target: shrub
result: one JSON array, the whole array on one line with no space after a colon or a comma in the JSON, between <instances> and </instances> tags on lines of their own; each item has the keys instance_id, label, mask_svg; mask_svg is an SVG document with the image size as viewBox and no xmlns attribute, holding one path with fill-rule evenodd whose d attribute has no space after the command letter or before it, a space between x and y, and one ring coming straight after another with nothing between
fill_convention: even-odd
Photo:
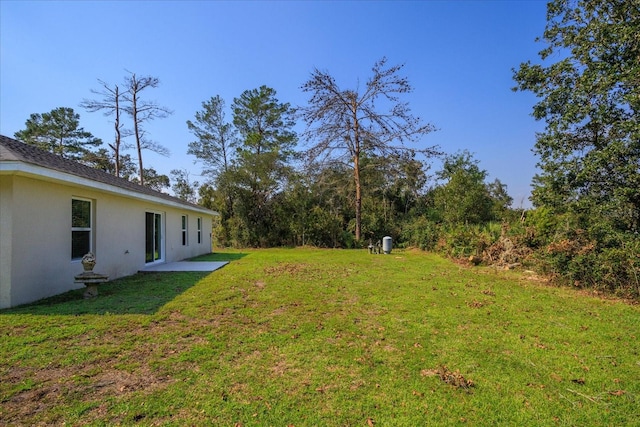
<instances>
[{"instance_id":1,"label":"shrub","mask_svg":"<svg viewBox=\"0 0 640 427\"><path fill-rule=\"evenodd\" d=\"M440 251L449 256L459 258L465 258L472 255L482 256L486 249L490 247L500 237L500 226L492 223L481 225L459 225L454 227L450 227L444 231L438 245Z\"/></svg>"},{"instance_id":2,"label":"shrub","mask_svg":"<svg viewBox=\"0 0 640 427\"><path fill-rule=\"evenodd\" d=\"M399 244L405 247L416 247L425 250L431 251L435 250L441 233L440 226L422 215L406 223L400 233L400 239Z\"/></svg>"},{"instance_id":3,"label":"shrub","mask_svg":"<svg viewBox=\"0 0 640 427\"><path fill-rule=\"evenodd\" d=\"M617 232L613 230L604 228L602 224L597 224L586 230L580 229L559 231L556 237L543 248L538 250L536 254L542 271L551 275L557 283L566 284L578 287L590 288L627 297L640 297L640 238L637 234Z\"/></svg>"}]
</instances>

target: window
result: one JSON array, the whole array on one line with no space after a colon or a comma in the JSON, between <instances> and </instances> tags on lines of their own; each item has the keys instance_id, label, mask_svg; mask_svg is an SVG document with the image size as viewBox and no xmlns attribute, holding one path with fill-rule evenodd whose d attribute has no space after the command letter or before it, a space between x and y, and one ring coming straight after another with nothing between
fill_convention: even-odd
<instances>
[{"instance_id":1,"label":"window","mask_svg":"<svg viewBox=\"0 0 640 427\"><path fill-rule=\"evenodd\" d=\"M72 239L71 255L72 259L80 259L87 253L92 251L92 214L91 201L80 199L72 199Z\"/></svg>"},{"instance_id":2,"label":"window","mask_svg":"<svg viewBox=\"0 0 640 427\"><path fill-rule=\"evenodd\" d=\"M203 218L199 217L197 219L197 243L200 244L202 243L202 219Z\"/></svg>"},{"instance_id":3,"label":"window","mask_svg":"<svg viewBox=\"0 0 640 427\"><path fill-rule=\"evenodd\" d=\"M187 217L186 215L182 215L182 223L181 221L182 227L182 234L181 232L182 238L182 245L185 246L188 244L188 240Z\"/></svg>"}]
</instances>

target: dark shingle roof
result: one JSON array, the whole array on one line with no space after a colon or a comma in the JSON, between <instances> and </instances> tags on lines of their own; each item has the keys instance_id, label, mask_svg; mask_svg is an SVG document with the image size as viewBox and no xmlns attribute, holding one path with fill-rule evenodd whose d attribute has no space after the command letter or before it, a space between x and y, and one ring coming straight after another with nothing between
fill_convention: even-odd
<instances>
[{"instance_id":1,"label":"dark shingle roof","mask_svg":"<svg viewBox=\"0 0 640 427\"><path fill-rule=\"evenodd\" d=\"M42 150L34 146L29 145L8 137L0 135L0 162L7 161L18 161L39 166L91 180L123 189L146 195L161 198L165 200L191 207L195 207L199 209L206 209L201 206L187 202L183 200L138 184L129 181L99 170Z\"/></svg>"}]
</instances>

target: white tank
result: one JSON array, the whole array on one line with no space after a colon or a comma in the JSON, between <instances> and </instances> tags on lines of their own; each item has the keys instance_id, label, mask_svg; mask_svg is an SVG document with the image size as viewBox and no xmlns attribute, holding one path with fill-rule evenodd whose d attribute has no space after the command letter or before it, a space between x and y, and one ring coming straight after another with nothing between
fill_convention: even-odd
<instances>
[{"instance_id":1,"label":"white tank","mask_svg":"<svg viewBox=\"0 0 640 427\"><path fill-rule=\"evenodd\" d=\"M383 239L382 245L383 253L385 254L389 254L391 253L392 245L392 238L389 236L385 236Z\"/></svg>"}]
</instances>

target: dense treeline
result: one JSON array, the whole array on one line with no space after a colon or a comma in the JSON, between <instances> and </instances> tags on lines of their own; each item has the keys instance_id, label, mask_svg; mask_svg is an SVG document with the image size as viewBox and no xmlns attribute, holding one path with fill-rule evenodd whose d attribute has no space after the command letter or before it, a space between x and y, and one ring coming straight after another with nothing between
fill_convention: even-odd
<instances>
[{"instance_id":1,"label":"dense treeline","mask_svg":"<svg viewBox=\"0 0 640 427\"><path fill-rule=\"evenodd\" d=\"M512 209L506 186L498 180L487 182L487 174L469 152L444 155L442 169L435 172L435 182L427 174L436 149L409 149L392 145L404 136L400 131L386 140L374 131L360 135L351 133L357 123L359 93L339 90L330 75L316 71L303 87L305 91L321 89L311 100L312 106L322 104L323 109L302 108L306 119L316 113L313 146L324 148L313 157L347 147L343 161L304 163L305 153L290 153L289 162L272 169L269 191L261 191L238 178L243 166L234 156L246 150L247 134L237 139L232 128L236 121L225 125L226 169L201 189L202 200L222 213L218 236L220 244L241 246L308 245L335 247L358 247L389 234L399 246L413 246L500 266L523 265L543 271L558 282L628 295L640 296L640 88L640 6L639 2L556 0L548 4L548 23L542 38L547 45L540 53L543 64L524 63L514 72L515 90L531 91L539 97L532 116L546 123L546 130L538 135L534 149L541 172L533 179L533 209L526 212ZM374 67L374 77L368 81L374 88L379 75L398 79L399 68ZM421 137L433 128L415 121L413 129L422 129ZM252 153L266 158L252 167L268 166L268 152ZM205 145L189 147L193 155L205 153ZM272 157L280 153L280 147L273 147ZM384 124L372 130L387 130Z\"/></svg>"},{"instance_id":2,"label":"dense treeline","mask_svg":"<svg viewBox=\"0 0 640 427\"><path fill-rule=\"evenodd\" d=\"M539 159L540 172L534 179L532 200L537 209L529 217L535 232L532 243L544 269L566 283L640 295L640 124L640 4L639 0L625 1L556 0L548 4L548 22L542 37L547 47L540 52L541 64L524 63L514 73L517 89L533 92L539 99L533 110L533 117L546 123L545 130L538 135L534 151Z\"/></svg>"},{"instance_id":3,"label":"dense treeline","mask_svg":"<svg viewBox=\"0 0 640 427\"><path fill-rule=\"evenodd\" d=\"M309 245L336 248L363 248L389 234L396 246L421 248L480 263L505 267L521 266L542 271L558 282L636 297L640 296L640 11L639 1L555 0L548 4L548 22L541 40L545 42L540 64L524 63L514 70L515 91L530 91L539 98L532 115L547 125L534 146L540 172L533 178L532 210L514 210L505 185L498 180L488 182L488 174L470 152L445 153L424 144L434 127L413 116L401 97L412 89L401 73L402 66L388 66L384 58L375 65L363 91L339 88L330 73L315 69L301 90L310 95L308 105L295 107L278 99L275 89L264 86L243 92L228 106L218 95L210 98L186 125L194 138L185 149L200 161L201 171L171 170L174 194L186 200L197 202L221 213L214 232L217 246L257 247ZM115 140L108 148L90 151L101 142L79 127L79 116L69 108L31 116L16 138L161 190L170 186L169 178L135 162L120 150L128 147L122 140L136 132L124 130L119 119L115 119ZM157 78L128 76L122 88L102 82L101 101L83 101L84 108L120 118L120 110L138 124L168 114L168 109L133 99L142 89L157 86ZM164 148L144 138L135 138L139 161L143 148L161 152ZM206 179L201 184L188 180L191 172ZM430 171L436 157L441 161L442 169ZM299 122L307 125L305 132L296 133ZM140 88L132 83L148 82Z\"/></svg>"}]
</instances>

